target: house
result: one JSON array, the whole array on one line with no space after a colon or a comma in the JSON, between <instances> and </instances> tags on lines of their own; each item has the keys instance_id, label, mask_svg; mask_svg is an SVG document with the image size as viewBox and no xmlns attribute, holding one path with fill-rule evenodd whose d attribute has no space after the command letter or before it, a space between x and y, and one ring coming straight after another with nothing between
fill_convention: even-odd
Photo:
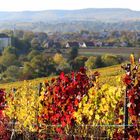
<instances>
[{"instance_id":1,"label":"house","mask_svg":"<svg viewBox=\"0 0 140 140\"><path fill-rule=\"evenodd\" d=\"M55 42L52 40L48 41L45 41L43 42L44 46L43 44L44 48L61 48L61 43L59 42Z\"/></svg>"},{"instance_id":2,"label":"house","mask_svg":"<svg viewBox=\"0 0 140 140\"><path fill-rule=\"evenodd\" d=\"M96 47L102 47L103 45L104 44L100 41L98 41L94 43Z\"/></svg>"},{"instance_id":3,"label":"house","mask_svg":"<svg viewBox=\"0 0 140 140\"><path fill-rule=\"evenodd\" d=\"M54 43L54 41L53 40L49 40L48 42L47 40L44 46L44 48L52 48Z\"/></svg>"},{"instance_id":4,"label":"house","mask_svg":"<svg viewBox=\"0 0 140 140\"><path fill-rule=\"evenodd\" d=\"M79 42L67 42L66 47L66 48L75 47L80 47Z\"/></svg>"},{"instance_id":5,"label":"house","mask_svg":"<svg viewBox=\"0 0 140 140\"><path fill-rule=\"evenodd\" d=\"M85 42L85 44L87 48L91 48L95 46L94 42Z\"/></svg>"},{"instance_id":6,"label":"house","mask_svg":"<svg viewBox=\"0 0 140 140\"><path fill-rule=\"evenodd\" d=\"M109 47L114 47L115 43L116 42L106 42L102 44L104 45L102 46Z\"/></svg>"},{"instance_id":7,"label":"house","mask_svg":"<svg viewBox=\"0 0 140 140\"><path fill-rule=\"evenodd\" d=\"M86 42L80 42L79 45L80 48L87 48L86 44L84 43Z\"/></svg>"},{"instance_id":8,"label":"house","mask_svg":"<svg viewBox=\"0 0 140 140\"><path fill-rule=\"evenodd\" d=\"M115 31L111 33L114 38L118 38L121 37L121 32L119 31Z\"/></svg>"},{"instance_id":9,"label":"house","mask_svg":"<svg viewBox=\"0 0 140 140\"><path fill-rule=\"evenodd\" d=\"M7 34L1 33L0 34L0 50L1 50L6 47L9 46L11 46L11 36L10 38Z\"/></svg>"},{"instance_id":10,"label":"house","mask_svg":"<svg viewBox=\"0 0 140 140\"><path fill-rule=\"evenodd\" d=\"M125 42L121 42L120 45L122 47L127 47L128 46L128 42L124 41Z\"/></svg>"},{"instance_id":11,"label":"house","mask_svg":"<svg viewBox=\"0 0 140 140\"><path fill-rule=\"evenodd\" d=\"M137 40L140 39L140 32L137 32L136 35Z\"/></svg>"},{"instance_id":12,"label":"house","mask_svg":"<svg viewBox=\"0 0 140 140\"><path fill-rule=\"evenodd\" d=\"M44 48L48 48L48 43L46 39L44 42L43 40L42 47Z\"/></svg>"},{"instance_id":13,"label":"house","mask_svg":"<svg viewBox=\"0 0 140 140\"><path fill-rule=\"evenodd\" d=\"M105 39L109 37L110 36L110 32L106 31L102 31L104 32L100 32L98 37L100 38L98 39Z\"/></svg>"},{"instance_id":14,"label":"house","mask_svg":"<svg viewBox=\"0 0 140 140\"><path fill-rule=\"evenodd\" d=\"M79 43L79 46L82 48L91 48L95 46L94 42L81 42L83 43Z\"/></svg>"},{"instance_id":15,"label":"house","mask_svg":"<svg viewBox=\"0 0 140 140\"><path fill-rule=\"evenodd\" d=\"M60 42L54 42L53 47L54 48L61 48L61 46Z\"/></svg>"}]
</instances>

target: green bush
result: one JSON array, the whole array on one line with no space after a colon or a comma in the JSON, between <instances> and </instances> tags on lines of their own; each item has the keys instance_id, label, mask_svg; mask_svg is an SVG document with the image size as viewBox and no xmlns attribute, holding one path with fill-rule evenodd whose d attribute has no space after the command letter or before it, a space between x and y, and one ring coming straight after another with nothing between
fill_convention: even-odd
<instances>
[{"instance_id":1,"label":"green bush","mask_svg":"<svg viewBox=\"0 0 140 140\"><path fill-rule=\"evenodd\" d=\"M85 67L87 67L89 69L93 69L97 67L96 64L96 57L92 56L91 55L85 63Z\"/></svg>"},{"instance_id":2,"label":"green bush","mask_svg":"<svg viewBox=\"0 0 140 140\"><path fill-rule=\"evenodd\" d=\"M106 54L101 57L101 58L104 65L104 66L108 66L115 65L120 63L119 60L119 59L116 55L110 54Z\"/></svg>"}]
</instances>

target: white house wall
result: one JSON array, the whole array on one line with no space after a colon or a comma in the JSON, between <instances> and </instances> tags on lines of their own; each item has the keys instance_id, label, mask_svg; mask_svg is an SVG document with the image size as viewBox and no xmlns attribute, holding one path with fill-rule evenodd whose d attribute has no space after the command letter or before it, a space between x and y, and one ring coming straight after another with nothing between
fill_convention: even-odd
<instances>
[{"instance_id":1,"label":"white house wall","mask_svg":"<svg viewBox=\"0 0 140 140\"><path fill-rule=\"evenodd\" d=\"M5 48L3 47L11 46L11 38L0 38L0 49Z\"/></svg>"}]
</instances>

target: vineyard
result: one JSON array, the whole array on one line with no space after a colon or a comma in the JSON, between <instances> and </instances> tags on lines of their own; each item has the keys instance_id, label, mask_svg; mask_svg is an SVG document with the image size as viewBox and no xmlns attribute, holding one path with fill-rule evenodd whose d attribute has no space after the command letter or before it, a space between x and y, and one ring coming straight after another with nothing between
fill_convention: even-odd
<instances>
[{"instance_id":1,"label":"vineyard","mask_svg":"<svg viewBox=\"0 0 140 140\"><path fill-rule=\"evenodd\" d=\"M56 140L100 140L104 139L108 140L112 139L117 140L127 139L132 140L140 140L140 127L139 123L140 115L140 77L139 64L133 61L135 56L131 55L130 63L116 66L88 71L84 68L82 68L77 72L73 72L66 74L62 72L58 77L54 77L42 79L0 85L0 140L49 140L51 139Z\"/></svg>"}]
</instances>

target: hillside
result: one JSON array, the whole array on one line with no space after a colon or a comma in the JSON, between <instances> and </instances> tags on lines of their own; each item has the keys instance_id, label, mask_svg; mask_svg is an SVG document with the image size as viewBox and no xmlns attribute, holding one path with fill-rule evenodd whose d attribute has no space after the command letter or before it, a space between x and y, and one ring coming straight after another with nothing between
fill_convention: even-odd
<instances>
[{"instance_id":1,"label":"hillside","mask_svg":"<svg viewBox=\"0 0 140 140\"><path fill-rule=\"evenodd\" d=\"M95 69L94 68L93 72L98 71L100 73L100 77L103 82L105 78L106 80L106 82L110 82L110 79L113 83L113 77L116 76L117 76L123 73L123 70L122 70L120 65L115 65L113 66L101 68ZM27 82L27 86L30 82L30 84L35 86L39 86L39 83L44 83L45 81L50 79L51 78L53 77L45 77L43 78L39 78L31 80L25 81L21 81L8 83L0 84L0 88L3 88L8 89L22 87L22 85L25 83L23 82ZM106 73L107 72L109 73Z\"/></svg>"},{"instance_id":2,"label":"hillside","mask_svg":"<svg viewBox=\"0 0 140 140\"><path fill-rule=\"evenodd\" d=\"M37 11L32 11L14 12L0 12L0 21L3 22L7 21L24 22L43 22L60 21L58 22L67 21L74 21L72 20L81 21L95 21L97 20L102 21L106 21L110 22L111 21L115 21L134 20L140 19L140 12L138 11L134 11L127 9L118 9L114 8L107 9L109 8L97 9L92 8L90 9L72 10L55 10Z\"/></svg>"},{"instance_id":3,"label":"hillside","mask_svg":"<svg viewBox=\"0 0 140 140\"><path fill-rule=\"evenodd\" d=\"M15 136L19 138L19 134L23 134L23 136L28 136L29 139L37 138L37 139L45 135L45 138L59 139L59 137L64 138L61 136L65 136L65 127L68 136L72 134L70 130L74 130L77 136L83 139L86 135L82 136L83 133L88 134L88 138L89 136L94 134L94 128L98 123L99 117L101 121L102 119L101 126L104 126L110 124L114 124L118 127L114 120L118 117L115 116L114 111L117 107L118 110L118 103L123 99L123 95L122 91L125 87L121 81L121 75L122 71L119 64L111 67L93 70L90 74L92 73L92 77L89 78L84 68L79 70L81 71L70 74L68 76L63 73L56 79L52 78L50 82L46 81L49 78L45 78L40 81L37 79L30 81L18 82L11 84L6 84L0 85L0 90L1 94L0 103L6 105L4 109L2 107L0 108L2 119L5 118L7 124L11 124L13 119L15 119L14 127L13 128L15 132ZM111 128L106 127L107 133L103 136L108 138L113 136L109 133ZM101 127L100 131L96 132L96 137L99 138L105 127ZM49 120L50 118L54 119L56 114L60 114L60 116L57 116L57 120L56 124L52 123L54 120ZM79 118L83 118L81 117L86 116L87 120L87 124L83 124L84 120ZM2 129L6 131L6 124L1 121L5 125L1 125ZM89 125L93 130L90 135L89 128L86 126ZM97 78L99 74L94 72L99 70L101 78ZM44 79L46 82L41 86L38 82L44 82ZM59 136L56 136L61 129L63 130ZM71 118L74 123L69 126L69 122L71 122ZM1 134L2 131L0 131L1 136L5 136L6 132ZM11 133L9 133L7 140L11 137ZM95 105L101 107L96 110ZM123 121L120 121L121 125L124 126ZM61 116L65 119L63 120L60 118ZM12 130L8 126L8 130ZM113 130L110 131L114 133L114 127ZM6 89L4 91L1 87ZM120 113L124 114L122 110ZM70 136L66 139L69 140ZM120 111L123 108L119 108ZM60 119L63 121L59 121L59 117ZM92 119L92 124L90 123ZM50 127L45 127L45 125ZM108 71L108 74L105 72ZM38 133L38 135L35 134Z\"/></svg>"},{"instance_id":4,"label":"hillside","mask_svg":"<svg viewBox=\"0 0 140 140\"><path fill-rule=\"evenodd\" d=\"M12 29L29 30L36 31L55 32L78 32L82 30L97 31L103 31L104 29L109 30L140 30L140 11L134 11L129 9L125 9L107 8L100 9L89 8L91 9L71 10L55 10L37 11L33 11L13 12L0 12L0 30L8 29Z\"/></svg>"}]
</instances>

